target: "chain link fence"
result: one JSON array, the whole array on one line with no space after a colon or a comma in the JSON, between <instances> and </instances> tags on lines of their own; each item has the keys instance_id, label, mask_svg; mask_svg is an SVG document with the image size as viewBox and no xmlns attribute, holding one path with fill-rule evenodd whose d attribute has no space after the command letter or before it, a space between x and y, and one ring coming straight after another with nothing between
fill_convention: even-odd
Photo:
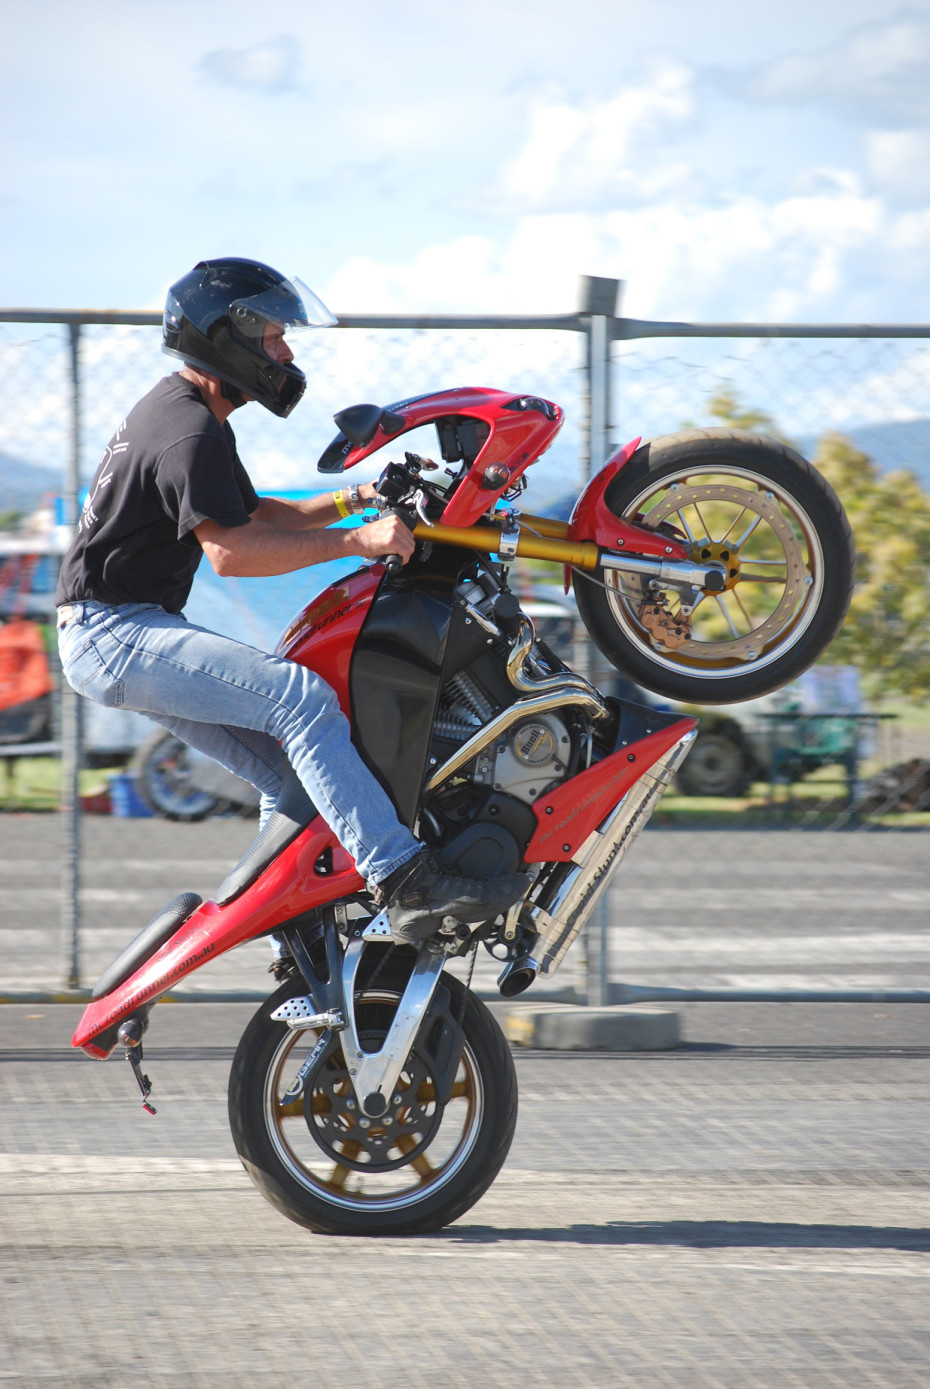
<instances>
[{"instance_id":1,"label":"chain link fence","mask_svg":"<svg viewBox=\"0 0 930 1389\"><path fill-rule=\"evenodd\" d=\"M930 821L930 713L915 707L873 710L851 695L842 707L818 704L815 690L794 689L768 705L701 712L701 734L691 761L706 773L672 789L612 890L610 916L590 943L588 995L607 996L611 979L649 996L649 977L695 991L766 988L766 969L781 989L795 955L809 985L828 990L851 989L875 989L891 980L930 985L930 948L917 945L929 905L917 862ZM308 377L308 395L292 418L283 422L256 408L233 417L240 451L260 492L314 489L324 484L315 463L334 433L333 413L364 399L384 404L452 386L487 385L547 396L564 406L568 421L552 450L532 470L526 504L532 512L565 511L584 480L616 445L714 421L710 402L725 393L737 408L766 415L777 432L811 458L826 432L840 431L885 471L910 467L930 489L930 329L649 324L583 313L544 319L419 319L354 316L303 339L298 358ZM102 448L130 407L173 365L162 356L157 315L18 314L0 313L0 458L6 491L0 511L31 509L42 492L75 499L96 468ZM835 908L852 921L893 914L908 938L901 971L829 946L830 959L811 973L811 945L795 927L818 870L837 879ZM237 581L245 607L266 601L269 638L324 581L304 575L277 581ZM587 648L594 678L609 689L617 675ZM782 878L781 899L750 890L770 873ZM587 645L569 621L562 634L575 655ZM815 914L823 940L832 939L821 900ZM78 937L77 910L73 903L64 931ZM63 973L77 983L76 944ZM656 916L656 872L662 879L662 908ZM696 912L708 933L696 948ZM529 588L539 575L526 571L517 580ZM651 965L647 941L663 941ZM75 875L62 890L78 899ZM768 965L759 959L759 941L766 939ZM691 922L686 950L679 926ZM797 869L788 882L777 864ZM834 832L801 838L802 830Z\"/></svg>"}]
</instances>

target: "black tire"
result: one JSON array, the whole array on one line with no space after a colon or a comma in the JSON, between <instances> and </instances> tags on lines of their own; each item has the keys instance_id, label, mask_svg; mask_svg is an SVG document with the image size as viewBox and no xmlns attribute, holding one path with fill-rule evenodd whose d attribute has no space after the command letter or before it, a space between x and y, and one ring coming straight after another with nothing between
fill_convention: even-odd
<instances>
[{"instance_id":1,"label":"black tire","mask_svg":"<svg viewBox=\"0 0 930 1389\"><path fill-rule=\"evenodd\" d=\"M724 729L699 730L691 750L676 777L676 789L683 794L695 796L732 797L742 795L752 782L751 758L747 754L741 740Z\"/></svg>"},{"instance_id":2,"label":"black tire","mask_svg":"<svg viewBox=\"0 0 930 1389\"><path fill-rule=\"evenodd\" d=\"M226 810L228 802L192 785L188 767L188 749L183 742L167 730L161 730L150 737L137 749L129 766L140 796L154 813L172 821L193 822Z\"/></svg>"},{"instance_id":3,"label":"black tire","mask_svg":"<svg viewBox=\"0 0 930 1389\"><path fill-rule=\"evenodd\" d=\"M437 1083L425 1038L432 1033L434 1013L427 1015L395 1094L407 1087L412 1103L390 1110L408 1130L402 1135L380 1128L374 1119L360 1142L352 1137L357 1115L337 1033L306 1079L303 1096L285 1104L285 1092L319 1038L313 1030L295 1034L269 1017L286 999L306 993L301 980L287 981L256 1013L241 1040L232 1065L229 1086L229 1116L235 1147L246 1170L264 1197L288 1218L320 1234L395 1236L434 1231L457 1219L485 1193L504 1163L512 1141L517 1115L516 1075L509 1047L489 1010L457 980L444 973L434 1000L465 1032L459 1062L448 1078L450 1096L444 1105L436 1103ZM369 986L363 986L356 999L357 1016L373 1039L385 1032L410 969L388 962ZM312 1096L310 1119L304 1110L307 1096ZM322 1131L327 1124L337 1130L335 1136ZM371 1143L382 1146L372 1157Z\"/></svg>"},{"instance_id":4,"label":"black tire","mask_svg":"<svg viewBox=\"0 0 930 1389\"><path fill-rule=\"evenodd\" d=\"M693 558L715 558L731 566L724 594L702 594L694 610L692 639L671 651L638 621L640 609L650 593L643 578L599 568L590 578L576 570L575 583L579 612L588 631L607 658L632 680L668 698L700 704L730 703L762 696L798 676L823 654L839 630L851 598L855 575L855 555L849 524L839 500L825 479L795 451L773 440L741 431L705 428L663 437L641 447L607 488L605 500L614 514L689 541ZM667 608L676 614L679 596L667 590Z\"/></svg>"}]
</instances>

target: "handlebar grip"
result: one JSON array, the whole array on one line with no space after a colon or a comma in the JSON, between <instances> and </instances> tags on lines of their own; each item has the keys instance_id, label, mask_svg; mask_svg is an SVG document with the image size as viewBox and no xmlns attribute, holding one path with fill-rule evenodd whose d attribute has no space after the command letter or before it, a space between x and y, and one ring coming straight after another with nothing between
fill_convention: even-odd
<instances>
[{"instance_id":1,"label":"handlebar grip","mask_svg":"<svg viewBox=\"0 0 930 1389\"><path fill-rule=\"evenodd\" d=\"M392 578L397 576L401 571L403 567L403 562L400 555L396 554L389 554L383 557L383 562L387 576Z\"/></svg>"}]
</instances>

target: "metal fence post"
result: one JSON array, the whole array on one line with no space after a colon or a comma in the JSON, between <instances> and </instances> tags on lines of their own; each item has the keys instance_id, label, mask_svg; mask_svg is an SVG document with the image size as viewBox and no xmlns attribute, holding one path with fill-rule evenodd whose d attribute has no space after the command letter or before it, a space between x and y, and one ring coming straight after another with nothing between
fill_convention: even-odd
<instances>
[{"instance_id":1,"label":"metal fence post","mask_svg":"<svg viewBox=\"0 0 930 1389\"><path fill-rule=\"evenodd\" d=\"M609 918L608 907L608 893L605 889L598 901L587 925L587 1005L594 1007L605 1007L609 1002L608 937Z\"/></svg>"},{"instance_id":2,"label":"metal fence post","mask_svg":"<svg viewBox=\"0 0 930 1389\"><path fill-rule=\"evenodd\" d=\"M80 821L79 775L82 757L81 736L81 700L61 676L60 682L61 712L61 797L62 833L61 886L61 974L64 988L79 989L81 982L80 957ZM81 412L79 350L81 325L73 321L69 324L72 397L72 419L71 442L64 486L64 523L72 528L77 524L80 475L80 420Z\"/></svg>"},{"instance_id":3,"label":"metal fence post","mask_svg":"<svg viewBox=\"0 0 930 1389\"><path fill-rule=\"evenodd\" d=\"M601 469L609 456L611 399L610 364L613 319L616 315L621 284L618 280L589 276L583 276L580 312L587 317L586 350L587 443L583 482L587 481ZM583 985L588 1006L606 1006L609 994L607 951L607 894L604 893L585 929L583 947ZM582 661L576 663L577 668L590 678L592 665L587 636L583 633L584 652Z\"/></svg>"},{"instance_id":4,"label":"metal fence post","mask_svg":"<svg viewBox=\"0 0 930 1389\"><path fill-rule=\"evenodd\" d=\"M585 275L582 279L581 312L587 319L586 348L587 439L585 481L599 471L609 455L611 402L610 373L611 321L616 315L622 281Z\"/></svg>"}]
</instances>

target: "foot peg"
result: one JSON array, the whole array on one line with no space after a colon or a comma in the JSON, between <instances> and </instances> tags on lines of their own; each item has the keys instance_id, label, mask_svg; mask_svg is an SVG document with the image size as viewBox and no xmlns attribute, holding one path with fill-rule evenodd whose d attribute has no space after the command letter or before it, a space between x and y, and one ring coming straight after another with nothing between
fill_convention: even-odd
<instances>
[{"instance_id":1,"label":"foot peg","mask_svg":"<svg viewBox=\"0 0 930 1389\"><path fill-rule=\"evenodd\" d=\"M126 1058L132 1067L134 1076L142 1097L142 1106L145 1111L153 1115L157 1113L155 1107L148 1102L152 1087L149 1077L143 1073L141 1064L143 1056L142 1039L145 1029L145 1023L136 1017L127 1019L120 1027L117 1036L118 1040L126 1049Z\"/></svg>"}]
</instances>

